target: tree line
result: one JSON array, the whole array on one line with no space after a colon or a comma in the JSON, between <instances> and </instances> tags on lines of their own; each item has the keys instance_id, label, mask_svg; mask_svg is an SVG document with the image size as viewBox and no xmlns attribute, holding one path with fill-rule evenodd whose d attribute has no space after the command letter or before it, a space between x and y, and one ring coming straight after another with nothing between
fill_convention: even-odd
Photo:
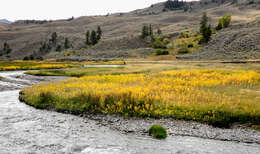
<instances>
[{"instance_id":1,"label":"tree line","mask_svg":"<svg viewBox=\"0 0 260 154\"><path fill-rule=\"evenodd\" d=\"M176 9L184 7L186 2L185 2L182 0L183 1L177 0L167 0L169 1L165 2L165 9L170 9L168 10Z\"/></svg>"},{"instance_id":2,"label":"tree line","mask_svg":"<svg viewBox=\"0 0 260 154\"><path fill-rule=\"evenodd\" d=\"M144 39L145 39L145 38L150 36L152 39L154 35L153 28L152 24L148 24L150 25L144 25L142 29L142 31L141 38ZM160 28L157 29L157 34L160 35L162 34L162 32Z\"/></svg>"},{"instance_id":3,"label":"tree line","mask_svg":"<svg viewBox=\"0 0 260 154\"><path fill-rule=\"evenodd\" d=\"M102 30L100 26L99 25L96 31L95 30L89 31L89 29L86 33L86 37L85 35L86 38L85 41L86 39L85 44L88 45L96 45L100 40L102 36L102 32L103 34Z\"/></svg>"},{"instance_id":4,"label":"tree line","mask_svg":"<svg viewBox=\"0 0 260 154\"><path fill-rule=\"evenodd\" d=\"M42 43L38 51L38 54L45 54L53 50L57 51L55 52L60 52L65 49L66 50L73 47L72 43L70 42L69 38L65 37L63 43L58 43L58 36L57 32L53 32L51 35L51 37L49 40ZM101 40L103 32L100 26L98 26L96 31L94 30L90 31L88 30L85 35L85 44L89 46L95 45ZM24 60L30 60L39 59L43 59L41 58L34 58L37 57L37 52L34 52L34 53L28 56L24 57Z\"/></svg>"}]
</instances>

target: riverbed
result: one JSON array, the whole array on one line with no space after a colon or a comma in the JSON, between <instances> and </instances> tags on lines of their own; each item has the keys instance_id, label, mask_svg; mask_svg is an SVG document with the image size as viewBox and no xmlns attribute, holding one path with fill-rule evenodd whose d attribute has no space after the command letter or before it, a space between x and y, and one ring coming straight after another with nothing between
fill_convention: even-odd
<instances>
[{"instance_id":1,"label":"riverbed","mask_svg":"<svg viewBox=\"0 0 260 154\"><path fill-rule=\"evenodd\" d=\"M70 153L103 154L158 154L187 153L234 153L238 154L249 153L260 153L259 132L239 128L226 130L214 128L202 124L170 120L129 119L124 119L119 117L109 116L100 116L94 117L88 116L82 117L42 110L38 110L22 103L18 100L19 94L19 90L24 87L41 82L66 79L62 77L37 77L26 75L21 71L15 72L0 72L0 76L4 77L0 82L0 153ZM169 131L169 137L165 140L157 140L150 137L145 134L145 127L155 122L165 124ZM238 140L232 139L229 141L225 141L225 138L210 138L211 133L216 133L215 129L219 130L219 133L229 134L235 138L238 136ZM194 130L208 134L205 138L198 133L194 135L188 132L194 132ZM177 133L181 131L188 133L187 134ZM242 133L245 137L239 140Z\"/></svg>"}]
</instances>

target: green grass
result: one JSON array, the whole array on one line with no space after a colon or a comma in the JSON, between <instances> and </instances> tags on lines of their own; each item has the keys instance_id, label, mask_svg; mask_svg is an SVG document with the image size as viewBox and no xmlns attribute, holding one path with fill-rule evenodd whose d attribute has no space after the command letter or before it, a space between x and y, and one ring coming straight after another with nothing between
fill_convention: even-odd
<instances>
[{"instance_id":1,"label":"green grass","mask_svg":"<svg viewBox=\"0 0 260 154\"><path fill-rule=\"evenodd\" d=\"M167 132L165 128L160 125L152 125L149 129L148 131L149 135L155 138L160 139L165 139L167 136Z\"/></svg>"}]
</instances>

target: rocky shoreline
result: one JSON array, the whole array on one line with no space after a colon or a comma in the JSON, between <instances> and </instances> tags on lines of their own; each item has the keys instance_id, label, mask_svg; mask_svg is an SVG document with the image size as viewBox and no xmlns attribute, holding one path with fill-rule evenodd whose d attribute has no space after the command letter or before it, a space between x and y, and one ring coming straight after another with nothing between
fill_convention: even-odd
<instances>
[{"instance_id":1,"label":"rocky shoreline","mask_svg":"<svg viewBox=\"0 0 260 154\"><path fill-rule=\"evenodd\" d=\"M184 136L197 137L206 139L210 139L223 141L227 141L247 143L255 143L260 144L260 132L249 128L242 125L237 124L228 129L217 128L204 124L192 121L176 120L171 118L163 119L139 118L124 118L119 116L113 115L85 115L86 118L92 119L98 121L100 125L107 126L115 130L119 131L123 133L132 133L140 135L148 135L147 131L150 126L154 124L159 124L163 126L167 129L168 135L173 136Z\"/></svg>"}]
</instances>

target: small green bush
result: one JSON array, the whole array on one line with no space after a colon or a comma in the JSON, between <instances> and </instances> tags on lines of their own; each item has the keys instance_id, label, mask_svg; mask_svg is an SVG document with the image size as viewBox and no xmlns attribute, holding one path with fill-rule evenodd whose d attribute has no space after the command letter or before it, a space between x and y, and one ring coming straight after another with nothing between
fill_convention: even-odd
<instances>
[{"instance_id":1,"label":"small green bush","mask_svg":"<svg viewBox=\"0 0 260 154\"><path fill-rule=\"evenodd\" d=\"M193 48L194 46L191 42L189 45L188 43L188 48Z\"/></svg>"},{"instance_id":2,"label":"small green bush","mask_svg":"<svg viewBox=\"0 0 260 154\"><path fill-rule=\"evenodd\" d=\"M44 60L43 57L39 56L35 58L37 59L35 60L43 61Z\"/></svg>"},{"instance_id":3,"label":"small green bush","mask_svg":"<svg viewBox=\"0 0 260 154\"><path fill-rule=\"evenodd\" d=\"M216 28L216 30L220 30L224 28L226 28L230 25L232 18L232 16L230 15L225 15L219 19L219 22Z\"/></svg>"},{"instance_id":4,"label":"small green bush","mask_svg":"<svg viewBox=\"0 0 260 154\"><path fill-rule=\"evenodd\" d=\"M180 33L179 38L190 38L191 36L189 31L185 32Z\"/></svg>"},{"instance_id":5,"label":"small green bush","mask_svg":"<svg viewBox=\"0 0 260 154\"><path fill-rule=\"evenodd\" d=\"M190 52L188 48L184 47L182 48L181 48L178 50L178 54L186 54Z\"/></svg>"},{"instance_id":6,"label":"small green bush","mask_svg":"<svg viewBox=\"0 0 260 154\"><path fill-rule=\"evenodd\" d=\"M167 50L163 50L157 49L156 52L157 57L159 55L169 55L169 52Z\"/></svg>"},{"instance_id":7,"label":"small green bush","mask_svg":"<svg viewBox=\"0 0 260 154\"><path fill-rule=\"evenodd\" d=\"M26 61L29 60L31 59L27 56L26 56L22 59Z\"/></svg>"},{"instance_id":8,"label":"small green bush","mask_svg":"<svg viewBox=\"0 0 260 154\"><path fill-rule=\"evenodd\" d=\"M56 50L57 52L61 52L62 50L62 46L61 45L57 45Z\"/></svg>"},{"instance_id":9,"label":"small green bush","mask_svg":"<svg viewBox=\"0 0 260 154\"><path fill-rule=\"evenodd\" d=\"M167 132L165 128L159 125L152 125L149 129L148 131L149 135L155 137L153 138L161 139L165 139L167 136Z\"/></svg>"},{"instance_id":10,"label":"small green bush","mask_svg":"<svg viewBox=\"0 0 260 154\"><path fill-rule=\"evenodd\" d=\"M166 47L166 46L163 41L162 41L158 39L157 39L153 42L152 47L155 49L159 49L157 48L165 49Z\"/></svg>"}]
</instances>

